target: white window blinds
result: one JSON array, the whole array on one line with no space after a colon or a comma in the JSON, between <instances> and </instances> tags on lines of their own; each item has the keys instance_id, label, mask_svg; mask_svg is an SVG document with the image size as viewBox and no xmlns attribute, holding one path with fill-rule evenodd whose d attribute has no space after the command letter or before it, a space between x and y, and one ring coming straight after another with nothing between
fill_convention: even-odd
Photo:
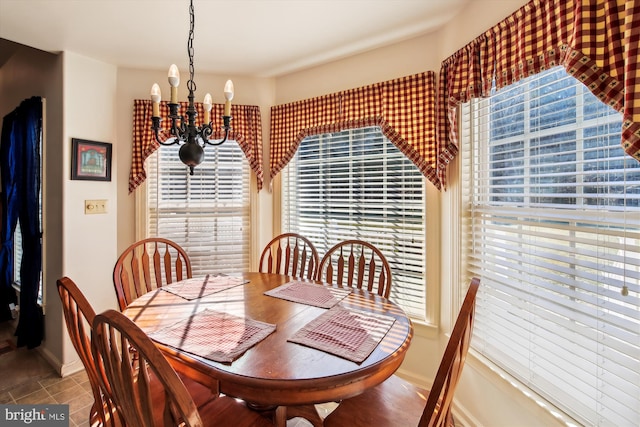
<instances>
[{"instance_id":1,"label":"white window blinds","mask_svg":"<svg viewBox=\"0 0 640 427\"><path fill-rule=\"evenodd\" d=\"M384 254L392 268L392 285L390 298L416 318L425 319L425 259L425 216L424 179L419 170L382 133L378 127L370 127L329 134L309 136L302 141L295 156L285 169L283 176L283 230L300 233L311 240L322 257L330 247L342 240L357 239L368 241L378 247Z\"/></svg>"},{"instance_id":2,"label":"white window blinds","mask_svg":"<svg viewBox=\"0 0 640 427\"><path fill-rule=\"evenodd\" d=\"M167 238L173 240L185 249L191 261L194 275L229 273L250 270L250 170L247 160L235 141L227 141L223 145L205 148L205 160L196 168L193 176L189 175L188 169L178 158L178 146L163 146L147 159L146 164L148 174L147 185L147 202L148 218L147 235Z\"/></svg>"},{"instance_id":3,"label":"white window blinds","mask_svg":"<svg viewBox=\"0 0 640 427\"><path fill-rule=\"evenodd\" d=\"M624 153L620 145L621 115L602 103L562 68L555 68L503 89L486 100L475 100L462 108L462 179L466 215L463 219L466 246L463 251L467 274L482 276L472 347L582 424L598 426L638 426L640 420L640 163Z\"/></svg>"}]
</instances>

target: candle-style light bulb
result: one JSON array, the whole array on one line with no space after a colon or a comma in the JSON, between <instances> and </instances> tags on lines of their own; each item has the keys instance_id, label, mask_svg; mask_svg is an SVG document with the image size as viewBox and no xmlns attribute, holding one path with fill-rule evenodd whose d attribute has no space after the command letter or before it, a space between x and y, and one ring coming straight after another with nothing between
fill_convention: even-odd
<instances>
[{"instance_id":1,"label":"candle-style light bulb","mask_svg":"<svg viewBox=\"0 0 640 427\"><path fill-rule=\"evenodd\" d=\"M233 83L231 80L227 80L227 81L224 87L224 94L226 101L225 100L224 111L224 116L230 116L231 102L229 102L233 99L234 95L234 88Z\"/></svg>"},{"instance_id":2,"label":"candle-style light bulb","mask_svg":"<svg viewBox=\"0 0 640 427\"><path fill-rule=\"evenodd\" d=\"M180 81L180 76L178 68L175 64L172 64L169 69L168 76L168 81L171 87L171 103L177 103L177 89L179 85Z\"/></svg>"},{"instance_id":3,"label":"candle-style light bulb","mask_svg":"<svg viewBox=\"0 0 640 427\"><path fill-rule=\"evenodd\" d=\"M159 104L161 100L161 93L159 85L156 83L154 83L151 89L151 94L150 92L152 103L152 116L155 117L159 117Z\"/></svg>"},{"instance_id":4,"label":"candle-style light bulb","mask_svg":"<svg viewBox=\"0 0 640 427\"><path fill-rule=\"evenodd\" d=\"M210 122L210 113L212 109L212 99L211 94L207 93L204 98L203 104L204 110L204 124L209 124Z\"/></svg>"}]
</instances>

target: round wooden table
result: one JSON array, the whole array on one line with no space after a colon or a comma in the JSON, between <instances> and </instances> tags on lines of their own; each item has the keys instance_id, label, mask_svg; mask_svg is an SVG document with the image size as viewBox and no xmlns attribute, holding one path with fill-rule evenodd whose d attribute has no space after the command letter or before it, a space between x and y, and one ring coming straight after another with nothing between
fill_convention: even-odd
<instances>
[{"instance_id":1,"label":"round wooden table","mask_svg":"<svg viewBox=\"0 0 640 427\"><path fill-rule=\"evenodd\" d=\"M401 308L389 300L357 288L339 303L342 307L395 317L395 321L381 342L363 362L357 363L329 353L287 341L294 333L328 309L321 308L264 295L265 292L293 280L308 281L282 275L263 273L244 273L239 275L250 282L199 299L187 300L169 292L158 290L147 293L130 304L124 313L147 333L175 324L207 308L276 325L276 331L247 351L231 363L220 363L159 344L164 353L184 365L184 371L191 372L195 378L216 380L222 393L242 399L259 407L281 407L339 401L359 394L383 381L394 373L402 363L413 334L412 322ZM287 418L280 410L279 419Z\"/></svg>"}]
</instances>

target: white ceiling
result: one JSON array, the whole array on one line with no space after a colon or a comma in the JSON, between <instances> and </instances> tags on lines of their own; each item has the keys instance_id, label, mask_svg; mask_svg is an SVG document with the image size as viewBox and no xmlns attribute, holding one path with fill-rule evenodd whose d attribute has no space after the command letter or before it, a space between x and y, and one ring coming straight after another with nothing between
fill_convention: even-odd
<instances>
[{"instance_id":1,"label":"white ceiling","mask_svg":"<svg viewBox=\"0 0 640 427\"><path fill-rule=\"evenodd\" d=\"M195 18L194 59L195 70L219 74L270 77L284 74L410 38L433 31L453 17L469 0L194 0ZM16 42L50 52L69 51L123 67L164 69L175 62L181 70L188 67L187 44L189 25L189 0L0 0L0 38Z\"/></svg>"}]
</instances>

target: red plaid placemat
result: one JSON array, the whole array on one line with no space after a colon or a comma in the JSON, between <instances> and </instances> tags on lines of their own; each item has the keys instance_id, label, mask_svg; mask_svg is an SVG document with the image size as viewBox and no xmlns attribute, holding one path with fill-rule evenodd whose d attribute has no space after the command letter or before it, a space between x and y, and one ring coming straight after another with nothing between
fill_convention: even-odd
<instances>
[{"instance_id":1,"label":"red plaid placemat","mask_svg":"<svg viewBox=\"0 0 640 427\"><path fill-rule=\"evenodd\" d=\"M237 277L233 277L221 275L215 276L206 275L205 277L186 279L161 288L166 291L174 294L188 300L196 299L240 285L250 281Z\"/></svg>"},{"instance_id":2,"label":"red plaid placemat","mask_svg":"<svg viewBox=\"0 0 640 427\"><path fill-rule=\"evenodd\" d=\"M219 362L229 363L239 357L247 350L265 338L276 330L276 325L270 324L208 309L194 315L187 319L176 324L149 334L151 338L158 342L195 355Z\"/></svg>"},{"instance_id":3,"label":"red plaid placemat","mask_svg":"<svg viewBox=\"0 0 640 427\"><path fill-rule=\"evenodd\" d=\"M365 312L358 310L347 309L338 306L329 310L303 327L292 336L288 341L297 343L333 354L358 363L364 361L371 353L387 333L395 321L393 317Z\"/></svg>"},{"instance_id":4,"label":"red plaid placemat","mask_svg":"<svg viewBox=\"0 0 640 427\"><path fill-rule=\"evenodd\" d=\"M341 288L336 288L325 286L299 281L292 281L264 293L266 295L292 301L323 308L330 308L334 306L351 293L351 289Z\"/></svg>"}]
</instances>

